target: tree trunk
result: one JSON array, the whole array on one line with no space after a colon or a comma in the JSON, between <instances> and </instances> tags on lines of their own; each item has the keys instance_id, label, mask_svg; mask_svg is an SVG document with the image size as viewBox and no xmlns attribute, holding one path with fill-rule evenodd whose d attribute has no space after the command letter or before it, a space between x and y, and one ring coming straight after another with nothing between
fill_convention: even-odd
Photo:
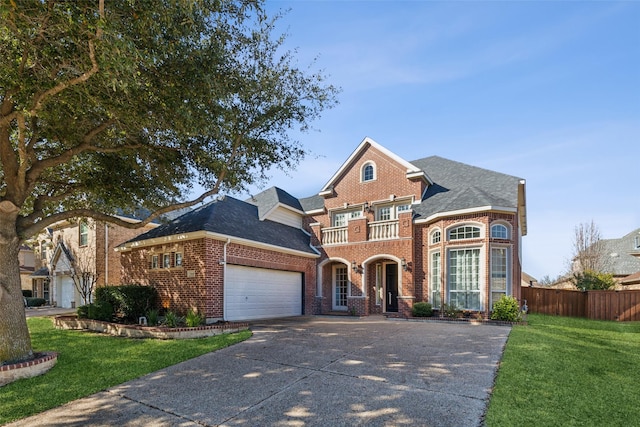
<instances>
[{"instance_id":1,"label":"tree trunk","mask_svg":"<svg viewBox=\"0 0 640 427\"><path fill-rule=\"evenodd\" d=\"M16 229L16 222L18 214L18 209L12 202L4 201L0 203L0 363L28 360L33 356L30 337L26 321L24 303L21 287L19 256L20 241Z\"/></svg>"}]
</instances>

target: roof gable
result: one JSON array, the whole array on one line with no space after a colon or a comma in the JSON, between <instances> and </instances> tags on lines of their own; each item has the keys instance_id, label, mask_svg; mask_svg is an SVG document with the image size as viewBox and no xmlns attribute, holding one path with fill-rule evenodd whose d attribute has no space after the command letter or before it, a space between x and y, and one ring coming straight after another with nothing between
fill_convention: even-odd
<instances>
[{"instance_id":1,"label":"roof gable","mask_svg":"<svg viewBox=\"0 0 640 427\"><path fill-rule=\"evenodd\" d=\"M318 195L324 196L331 193L333 186L346 171L351 168L358 157L365 151L371 147L374 148L397 163L406 170L406 177L409 179L423 179L427 182L431 183L432 181L424 171L379 144L369 137L365 137L363 140L336 172L322 188Z\"/></svg>"}]
</instances>

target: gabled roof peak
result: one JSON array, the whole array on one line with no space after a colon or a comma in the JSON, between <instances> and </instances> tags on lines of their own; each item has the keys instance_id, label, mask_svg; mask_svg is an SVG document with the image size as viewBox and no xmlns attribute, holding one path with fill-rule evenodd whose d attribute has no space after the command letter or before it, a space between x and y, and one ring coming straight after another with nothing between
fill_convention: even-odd
<instances>
[{"instance_id":1,"label":"gabled roof peak","mask_svg":"<svg viewBox=\"0 0 640 427\"><path fill-rule=\"evenodd\" d=\"M412 179L421 178L432 184L431 180L423 170L382 146L370 137L365 137L338 170L322 188L319 193L321 195L325 194L331 190L334 183L353 162L359 154L370 147L374 148L395 161L406 168L407 178Z\"/></svg>"}]
</instances>

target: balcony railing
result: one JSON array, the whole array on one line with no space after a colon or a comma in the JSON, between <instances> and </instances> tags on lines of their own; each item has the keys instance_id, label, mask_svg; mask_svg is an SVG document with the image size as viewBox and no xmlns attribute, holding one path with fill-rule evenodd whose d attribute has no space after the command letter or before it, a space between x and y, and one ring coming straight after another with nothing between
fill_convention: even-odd
<instances>
[{"instance_id":1,"label":"balcony railing","mask_svg":"<svg viewBox=\"0 0 640 427\"><path fill-rule=\"evenodd\" d=\"M395 239L399 237L399 224L398 220L387 220L383 221L378 221L369 223L369 241L380 240Z\"/></svg>"},{"instance_id":2,"label":"balcony railing","mask_svg":"<svg viewBox=\"0 0 640 427\"><path fill-rule=\"evenodd\" d=\"M330 227L322 229L322 244L324 245L339 244L348 243L348 227L344 226L338 227Z\"/></svg>"}]
</instances>

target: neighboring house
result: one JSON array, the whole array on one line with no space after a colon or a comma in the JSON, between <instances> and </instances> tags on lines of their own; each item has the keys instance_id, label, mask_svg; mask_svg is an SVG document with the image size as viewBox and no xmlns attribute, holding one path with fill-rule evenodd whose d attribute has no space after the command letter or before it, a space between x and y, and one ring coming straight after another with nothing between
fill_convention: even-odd
<instances>
[{"instance_id":1,"label":"neighboring house","mask_svg":"<svg viewBox=\"0 0 640 427\"><path fill-rule=\"evenodd\" d=\"M62 221L43 231L32 241L35 247L35 271L31 276L31 287L34 297L44 298L49 304L67 308L73 308L83 303L73 278L72 270L89 272L95 276L97 286L122 283L120 257L114 248L119 244L159 225L154 223L138 229L130 229L87 219L77 221ZM133 222L138 220L125 217L120 218Z\"/></svg>"},{"instance_id":2,"label":"neighboring house","mask_svg":"<svg viewBox=\"0 0 640 427\"><path fill-rule=\"evenodd\" d=\"M603 239L604 250L605 258L603 265L603 271L612 274L618 284L617 289L640 289L640 228L639 228L618 239Z\"/></svg>"},{"instance_id":3,"label":"neighboring house","mask_svg":"<svg viewBox=\"0 0 640 427\"><path fill-rule=\"evenodd\" d=\"M31 247L24 244L20 246L19 253L20 274L21 280L21 288L24 290L32 290L31 282L32 281L31 276L34 272L35 266L34 253Z\"/></svg>"},{"instance_id":4,"label":"neighboring house","mask_svg":"<svg viewBox=\"0 0 640 427\"><path fill-rule=\"evenodd\" d=\"M504 294L520 298L521 268L521 239L526 233L525 180L438 157L431 157L409 162L366 137L317 195L299 200L279 188L271 188L245 201L224 197L121 245L124 281L145 283L159 288L164 308L183 312L196 307L210 321L218 319L232 320L341 312L363 315L380 314L409 316L414 302L429 301L439 310L444 303L488 316L493 303Z\"/></svg>"}]
</instances>

